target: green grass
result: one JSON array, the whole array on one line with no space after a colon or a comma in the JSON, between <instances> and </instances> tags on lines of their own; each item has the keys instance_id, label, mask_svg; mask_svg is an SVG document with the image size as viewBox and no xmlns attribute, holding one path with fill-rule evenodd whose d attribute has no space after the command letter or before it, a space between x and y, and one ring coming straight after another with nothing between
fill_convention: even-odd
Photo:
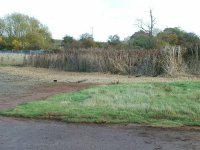
<instances>
[{"instance_id":1,"label":"green grass","mask_svg":"<svg viewBox=\"0 0 200 150\"><path fill-rule=\"evenodd\" d=\"M200 126L200 81L181 81L183 82L161 83L140 83L130 84L108 85L100 86L76 92L63 94L58 94L46 100L26 103L22 104L11 110L0 112L1 115L26 117L35 118L56 119L68 122L111 123L140 123L159 126L174 126L187 125Z\"/></svg>"}]
</instances>

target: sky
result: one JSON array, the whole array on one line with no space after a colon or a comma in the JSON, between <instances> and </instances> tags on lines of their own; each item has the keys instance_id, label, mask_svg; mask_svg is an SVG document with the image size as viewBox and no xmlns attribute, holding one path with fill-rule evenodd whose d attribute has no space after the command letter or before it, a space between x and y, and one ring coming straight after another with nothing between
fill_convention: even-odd
<instances>
[{"instance_id":1,"label":"sky","mask_svg":"<svg viewBox=\"0 0 200 150\"><path fill-rule=\"evenodd\" d=\"M0 17L16 12L25 14L34 17L47 26L52 34L53 39L62 39L66 34L72 36L76 39L79 39L80 35L84 33L92 33L92 27L95 41L107 41L109 35L119 34L121 40L131 35L135 32L139 30L136 24L136 19L142 19L146 22L150 21L149 20L149 10L152 9L154 17L156 18L156 28L162 30L167 27L179 27L184 30L188 32L194 32L200 36L200 11L199 7L200 1L198 0L1 0L0 7Z\"/></svg>"}]
</instances>

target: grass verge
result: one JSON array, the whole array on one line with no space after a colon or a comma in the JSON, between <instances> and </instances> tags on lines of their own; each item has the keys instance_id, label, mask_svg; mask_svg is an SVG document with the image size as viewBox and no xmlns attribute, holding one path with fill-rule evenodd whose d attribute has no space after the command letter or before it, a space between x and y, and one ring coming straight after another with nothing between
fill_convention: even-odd
<instances>
[{"instance_id":1,"label":"grass verge","mask_svg":"<svg viewBox=\"0 0 200 150\"><path fill-rule=\"evenodd\" d=\"M81 91L63 94L58 94L45 100L20 104L16 108L9 110L0 112L1 115L33 118L56 119L68 122L76 122L99 123L140 123L158 126L179 126L183 125L196 126L200 126L200 81L180 81L182 82L160 83L139 83L131 84L109 85L99 86Z\"/></svg>"}]
</instances>

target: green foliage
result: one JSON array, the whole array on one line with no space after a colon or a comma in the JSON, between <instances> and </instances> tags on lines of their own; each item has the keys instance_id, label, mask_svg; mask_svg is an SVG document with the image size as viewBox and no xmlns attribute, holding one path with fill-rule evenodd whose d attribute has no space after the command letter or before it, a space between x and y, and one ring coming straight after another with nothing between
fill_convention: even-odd
<instances>
[{"instance_id":1,"label":"green foliage","mask_svg":"<svg viewBox=\"0 0 200 150\"><path fill-rule=\"evenodd\" d=\"M99 48L103 48L104 49L109 47L108 43L106 42L96 42L96 47Z\"/></svg>"},{"instance_id":2,"label":"green foliage","mask_svg":"<svg viewBox=\"0 0 200 150\"><path fill-rule=\"evenodd\" d=\"M51 47L51 34L46 26L42 25L38 20L32 17L30 17L26 15L18 13L14 13L4 17L4 19L0 19L0 35L6 38L6 39L8 43L5 48L8 49L47 49Z\"/></svg>"},{"instance_id":3,"label":"green foliage","mask_svg":"<svg viewBox=\"0 0 200 150\"><path fill-rule=\"evenodd\" d=\"M81 91L63 94L58 94L43 101L39 101L22 104L11 110L1 112L2 115L13 116L19 116L35 118L39 118L58 119L69 122L85 122L108 123L143 123L153 125L165 126L184 125L193 125L200 126L200 96L199 92L200 88L200 81L180 81L182 82L160 83L142 83L99 86Z\"/></svg>"},{"instance_id":4,"label":"green foliage","mask_svg":"<svg viewBox=\"0 0 200 150\"><path fill-rule=\"evenodd\" d=\"M88 33L85 33L80 36L80 41L87 40L93 40L93 39L92 35Z\"/></svg>"},{"instance_id":5,"label":"green foliage","mask_svg":"<svg viewBox=\"0 0 200 150\"><path fill-rule=\"evenodd\" d=\"M198 36L194 33L185 33L184 36L185 41L184 46L188 48L190 48L196 46L198 43L199 45L200 40Z\"/></svg>"},{"instance_id":6,"label":"green foliage","mask_svg":"<svg viewBox=\"0 0 200 150\"><path fill-rule=\"evenodd\" d=\"M12 49L12 45L13 47L12 43L13 39L10 39L6 37L2 36L0 36L0 47L1 51L3 49L10 49L8 50Z\"/></svg>"},{"instance_id":7,"label":"green foliage","mask_svg":"<svg viewBox=\"0 0 200 150\"><path fill-rule=\"evenodd\" d=\"M15 50L19 50L22 49L22 45L21 41L19 41L15 39L12 41L12 46Z\"/></svg>"},{"instance_id":8,"label":"green foliage","mask_svg":"<svg viewBox=\"0 0 200 150\"><path fill-rule=\"evenodd\" d=\"M4 34L5 30L5 24L4 20L0 18L0 36L2 36Z\"/></svg>"},{"instance_id":9,"label":"green foliage","mask_svg":"<svg viewBox=\"0 0 200 150\"><path fill-rule=\"evenodd\" d=\"M96 47L96 44L91 34L87 33L85 33L80 36L81 47L85 48L89 48Z\"/></svg>"},{"instance_id":10,"label":"green foliage","mask_svg":"<svg viewBox=\"0 0 200 150\"><path fill-rule=\"evenodd\" d=\"M74 39L72 36L66 35L67 36L63 37L62 44L63 47L64 45L64 48L69 49L71 48L72 49L76 48L74 49L80 48L81 42ZM89 44L87 45L88 40L89 41L92 41L90 39L85 37L81 37L82 39L82 43L84 43L85 41L86 44L83 46L87 47L91 47L92 45L93 44Z\"/></svg>"},{"instance_id":11,"label":"green foliage","mask_svg":"<svg viewBox=\"0 0 200 150\"><path fill-rule=\"evenodd\" d=\"M181 43L182 38L183 36L183 32L178 28L168 28L164 29L164 31L159 33L157 37L163 41L171 45L179 45L177 44Z\"/></svg>"},{"instance_id":12,"label":"green foliage","mask_svg":"<svg viewBox=\"0 0 200 150\"><path fill-rule=\"evenodd\" d=\"M110 35L108 39L108 44L112 45L116 45L115 46L120 44L120 37L117 35Z\"/></svg>"},{"instance_id":13,"label":"green foliage","mask_svg":"<svg viewBox=\"0 0 200 150\"><path fill-rule=\"evenodd\" d=\"M179 28L175 27L176 28L168 28L164 29L164 31L159 33L157 36L158 39L160 39L166 43L170 44L171 45L177 45L187 48L191 47L198 44L199 42L199 38L196 34L192 33L188 33L184 31Z\"/></svg>"},{"instance_id":14,"label":"green foliage","mask_svg":"<svg viewBox=\"0 0 200 150\"><path fill-rule=\"evenodd\" d=\"M66 35L63 39L63 41L64 47L68 47L67 48L71 46L74 40L73 37L72 37L68 35Z\"/></svg>"},{"instance_id":15,"label":"green foliage","mask_svg":"<svg viewBox=\"0 0 200 150\"><path fill-rule=\"evenodd\" d=\"M135 33L133 33L135 34L130 37L130 46L134 48L150 49L152 49L156 48L156 41L154 37L150 36L148 35L150 34L143 32L145 31L140 31Z\"/></svg>"},{"instance_id":16,"label":"green foliage","mask_svg":"<svg viewBox=\"0 0 200 150\"><path fill-rule=\"evenodd\" d=\"M0 36L0 49L4 49L6 44L6 42L3 36Z\"/></svg>"},{"instance_id":17,"label":"green foliage","mask_svg":"<svg viewBox=\"0 0 200 150\"><path fill-rule=\"evenodd\" d=\"M141 30L141 31L136 32L129 38L128 43L129 44L125 43L131 48L135 48L150 49L159 49L167 45L177 46L181 46L185 48L191 48L195 47L199 44L200 40L198 36L196 34L192 33L188 33L184 31L179 28L175 27L176 28L167 28L153 36L149 36L149 34Z\"/></svg>"},{"instance_id":18,"label":"green foliage","mask_svg":"<svg viewBox=\"0 0 200 150\"><path fill-rule=\"evenodd\" d=\"M4 42L3 41L3 37L1 35L0 37L0 43Z\"/></svg>"},{"instance_id":19,"label":"green foliage","mask_svg":"<svg viewBox=\"0 0 200 150\"><path fill-rule=\"evenodd\" d=\"M170 44L171 45L177 45L178 43L178 38L176 34L174 33L167 33L167 34L163 32L158 34L158 38L159 38L163 41Z\"/></svg>"},{"instance_id":20,"label":"green foliage","mask_svg":"<svg viewBox=\"0 0 200 150\"><path fill-rule=\"evenodd\" d=\"M40 34L41 33L35 32L31 32L27 34L26 37L26 41L27 45L25 46L29 49L39 49L44 48L45 44L45 40L44 39Z\"/></svg>"}]
</instances>

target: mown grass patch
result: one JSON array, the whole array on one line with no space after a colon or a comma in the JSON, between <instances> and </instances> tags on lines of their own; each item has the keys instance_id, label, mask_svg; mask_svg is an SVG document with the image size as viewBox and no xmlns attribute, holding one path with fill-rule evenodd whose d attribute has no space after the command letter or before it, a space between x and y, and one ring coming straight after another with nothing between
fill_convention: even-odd
<instances>
[{"instance_id":1,"label":"mown grass patch","mask_svg":"<svg viewBox=\"0 0 200 150\"><path fill-rule=\"evenodd\" d=\"M24 103L11 110L0 112L1 115L27 117L34 118L57 119L68 122L78 122L101 123L140 123L152 125L166 126L189 125L200 126L200 81L180 81L182 82L160 83L140 83L130 84L108 85L99 86L76 92L62 94L58 94L45 100L34 102Z\"/></svg>"}]
</instances>

